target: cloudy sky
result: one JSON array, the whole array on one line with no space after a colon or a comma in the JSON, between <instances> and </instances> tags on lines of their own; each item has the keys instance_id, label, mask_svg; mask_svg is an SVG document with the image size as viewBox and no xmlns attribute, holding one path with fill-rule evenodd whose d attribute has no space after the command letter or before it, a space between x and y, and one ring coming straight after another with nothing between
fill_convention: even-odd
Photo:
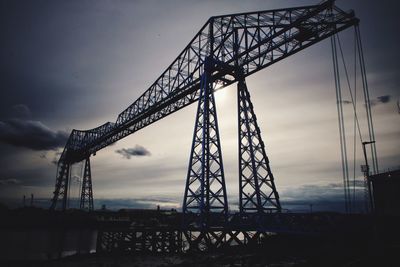
<instances>
[{"instance_id":1,"label":"cloudy sky","mask_svg":"<svg viewBox=\"0 0 400 267\"><path fill-rule=\"evenodd\" d=\"M3 203L33 193L38 198L49 199L54 189L57 159L72 129L90 129L109 121L115 121L119 113L144 92L175 58L210 16L215 15L315 4L320 1L271 0L257 1L121 1L4 1L0 1L0 24L1 30L0 55L0 194ZM317 204L341 199L343 195L336 107L330 41L326 40L249 77L247 81L278 189L283 201ZM182 199L188 164L196 107L192 105L104 149L91 158L95 203L110 203L110 199L119 199L118 205L151 206L158 204L178 208ZM371 97L380 169L400 168L400 110L398 102L400 97L399 35L398 20L395 1L337 1L337 5L345 10L354 9L359 18ZM222 148L229 199L234 207L238 194L236 84L216 93ZM345 105L350 170L353 178L353 116L350 105ZM353 63L353 29L340 33L349 69ZM361 179L361 147L358 139L356 146L356 178ZM360 88L358 88L358 105L361 120L364 112ZM74 175L79 176L80 164L73 169ZM344 100L350 100L344 85ZM360 122L365 134L365 121Z\"/></svg>"}]
</instances>

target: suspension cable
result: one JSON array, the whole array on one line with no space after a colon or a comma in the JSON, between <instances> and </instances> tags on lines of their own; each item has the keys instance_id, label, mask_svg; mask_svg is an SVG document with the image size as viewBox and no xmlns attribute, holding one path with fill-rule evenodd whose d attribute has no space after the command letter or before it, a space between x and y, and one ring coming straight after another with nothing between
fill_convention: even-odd
<instances>
[{"instance_id":1,"label":"suspension cable","mask_svg":"<svg viewBox=\"0 0 400 267\"><path fill-rule=\"evenodd\" d=\"M339 34L337 34L337 38L341 55L342 60L346 77L348 87L352 105L354 113L355 122L357 126L358 130L359 137L360 139L360 143L364 142L363 141L359 123L358 117L356 109L355 101L355 97L353 97L353 94L351 90L350 80L349 77L345 60L341 44L339 37ZM353 88L356 88L356 84L355 87Z\"/></svg>"},{"instance_id":2,"label":"suspension cable","mask_svg":"<svg viewBox=\"0 0 400 267\"><path fill-rule=\"evenodd\" d=\"M369 94L368 85L366 77L365 60L364 61L363 51L360 32L358 25L356 25L357 45L359 57L361 73L363 86L363 90L365 102L366 112L367 115L368 129L370 141L375 141L374 127L373 126L371 111L371 104ZM376 144L372 142L371 147L371 152L373 169L375 174L378 173L378 166L376 148Z\"/></svg>"},{"instance_id":3,"label":"suspension cable","mask_svg":"<svg viewBox=\"0 0 400 267\"><path fill-rule=\"evenodd\" d=\"M350 80L346 63L340 39L339 34L337 34L337 38L341 55L342 60L347 82L350 97L354 115L353 120L353 185L352 183L353 188L352 192L353 194L351 203L354 210L355 208L355 199L356 171L356 152L357 136L356 132L358 129L358 133L360 141L360 145L362 146L363 140L360 128L357 111L356 107L357 97L356 99L357 93L357 64L356 41L356 36L354 36L354 46L355 44L354 51L354 97L351 89ZM350 191L350 187L351 188L350 184L350 180L348 180L348 187Z\"/></svg>"},{"instance_id":4,"label":"suspension cable","mask_svg":"<svg viewBox=\"0 0 400 267\"><path fill-rule=\"evenodd\" d=\"M354 57L354 99L353 106L354 110L353 129L353 202L354 212L356 209L356 154L357 150L356 139L357 138L356 133L356 129L358 125L358 129L360 136L360 140L362 144L362 138L361 134L358 120L356 112L357 108L357 55L356 32L354 28L354 39L353 37L354 45L354 51L353 49Z\"/></svg>"},{"instance_id":5,"label":"suspension cable","mask_svg":"<svg viewBox=\"0 0 400 267\"><path fill-rule=\"evenodd\" d=\"M368 132L370 141L375 141L374 129L372 119L371 104L366 76L365 62L362 48L360 32L357 24L354 33L354 95L352 91L349 75L339 34L336 34L331 37L332 55L334 72L336 95L338 116L339 132L341 152L342 168L343 181L344 185L345 207L346 212L350 212L354 208L355 210L356 189L356 154L357 150L356 147L357 131L362 146L363 144L363 140L357 112L357 55L359 60L361 77L365 103L368 127ZM352 198L351 194L347 153L346 135L343 111L343 105L338 57L338 45L348 89L354 114L353 121L353 183ZM373 172L378 173L378 166L375 142L371 142L371 152Z\"/></svg>"},{"instance_id":6,"label":"suspension cable","mask_svg":"<svg viewBox=\"0 0 400 267\"><path fill-rule=\"evenodd\" d=\"M332 54L333 64L335 83L335 87L337 107L338 116L339 132L341 153L342 171L344 188L345 204L345 210L348 214L349 210L349 201L348 178L347 150L346 146L345 131L343 119L343 112L341 90L340 79L340 75L338 66L337 53L336 38L334 34L331 38Z\"/></svg>"}]
</instances>

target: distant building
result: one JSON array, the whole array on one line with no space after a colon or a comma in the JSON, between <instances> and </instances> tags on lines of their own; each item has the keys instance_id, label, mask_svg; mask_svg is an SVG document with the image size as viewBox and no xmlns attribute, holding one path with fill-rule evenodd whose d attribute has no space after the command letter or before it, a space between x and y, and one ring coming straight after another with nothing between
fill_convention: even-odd
<instances>
[{"instance_id":1,"label":"distant building","mask_svg":"<svg viewBox=\"0 0 400 267\"><path fill-rule=\"evenodd\" d=\"M400 170L396 170L394 171L390 171L370 176L370 180L372 185L374 207L376 214L381 215L396 215L400 216Z\"/></svg>"}]
</instances>

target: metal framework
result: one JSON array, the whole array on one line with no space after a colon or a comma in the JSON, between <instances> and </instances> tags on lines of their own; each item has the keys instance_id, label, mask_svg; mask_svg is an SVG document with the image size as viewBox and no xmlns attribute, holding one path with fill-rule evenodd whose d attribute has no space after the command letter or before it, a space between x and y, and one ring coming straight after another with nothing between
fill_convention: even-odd
<instances>
[{"instance_id":1,"label":"metal framework","mask_svg":"<svg viewBox=\"0 0 400 267\"><path fill-rule=\"evenodd\" d=\"M54 210L55 209L56 209L58 204L60 204L59 198L61 201L61 209L64 210L67 208L68 197L68 193L70 177L71 164L67 162L63 161L59 161L57 167L57 174L55 190L53 196L52 203L50 209Z\"/></svg>"},{"instance_id":2,"label":"metal framework","mask_svg":"<svg viewBox=\"0 0 400 267\"><path fill-rule=\"evenodd\" d=\"M227 231L223 229L219 229L215 231L204 232L194 231L183 231L172 228L163 228L155 229L126 229L100 230L98 236L96 252L112 252L116 251L123 252L139 253L143 252L152 253L177 253L187 251L208 251L225 247L234 246L254 245L261 244L263 239L267 237L269 233L254 231Z\"/></svg>"},{"instance_id":3,"label":"metal framework","mask_svg":"<svg viewBox=\"0 0 400 267\"><path fill-rule=\"evenodd\" d=\"M258 125L257 120L246 84L244 80L239 80L237 93L238 103L238 123L239 127L238 131L239 141L239 202L239 208L241 213L251 213L255 212L260 213L275 211L281 211L281 206L279 200L279 196L274 183L274 178L269 165L269 161L265 151L265 148Z\"/></svg>"},{"instance_id":4,"label":"metal framework","mask_svg":"<svg viewBox=\"0 0 400 267\"><path fill-rule=\"evenodd\" d=\"M211 71L212 59L208 60L201 81L201 90L199 99L191 152L183 204L182 209L184 214L189 213L199 213L200 224L204 226L208 224L208 218L207 214L210 212L220 213L227 215L228 211L228 207L223 165L216 109L214 95L211 91L212 89Z\"/></svg>"},{"instance_id":5,"label":"metal framework","mask_svg":"<svg viewBox=\"0 0 400 267\"><path fill-rule=\"evenodd\" d=\"M81 194L80 205L80 209L85 210L91 211L94 209L93 200L92 180L91 177L90 158L88 157L85 161L84 171L83 176Z\"/></svg>"},{"instance_id":6,"label":"metal framework","mask_svg":"<svg viewBox=\"0 0 400 267\"><path fill-rule=\"evenodd\" d=\"M212 113L215 108L212 95L214 91L223 88L302 50L334 34L359 23L353 12L345 12L335 6L331 0L317 5L262 11L218 16L211 17L172 63L150 87L132 104L119 115L115 123L109 122L88 131L73 130L59 160L54 194L51 207L53 210L62 199L62 209L66 209L69 172L71 164L84 160L101 149L149 125L198 100L210 107L201 109L205 112L210 112L211 121L197 128L217 130L216 119ZM217 172L214 178L208 174L203 180L195 179L203 183L202 190L207 194L212 193L205 201L199 199L197 190L193 184L189 186L192 191L185 196L188 211L198 205L203 205L199 209L209 209L216 202L220 203L220 209L225 212L227 201L224 189L216 195L219 189L204 191L207 181L224 188L221 156L219 141L211 145L220 151L212 161L220 163L221 172ZM247 199L252 203L257 203L258 207L264 209L270 204L276 209L280 208L278 197L269 168L265 152L261 147L262 155L259 159L261 165L267 168L267 174L257 174L257 181L266 185L266 197L260 195L260 200L255 201L253 197ZM217 134L208 133L208 141L213 142ZM208 74L204 75L206 62L210 65ZM208 172L209 166L203 166L207 161L203 161L202 169ZM203 121L207 114L198 115ZM255 143L256 151L252 153L258 153L259 148ZM211 144L202 144L203 149ZM259 136L257 129L253 136ZM263 146L259 137L259 145ZM205 76L207 82L202 82ZM216 121L214 127L212 121Z\"/></svg>"},{"instance_id":7,"label":"metal framework","mask_svg":"<svg viewBox=\"0 0 400 267\"><path fill-rule=\"evenodd\" d=\"M98 226L97 252L146 252L173 253L192 250L207 251L232 246L244 247L261 244L267 238L277 234L289 235L293 234L307 236L334 236L368 232L373 226L372 221L360 216L344 216L340 214L332 213L269 213L262 215L260 220L253 217L249 221L243 220L241 214L231 214L227 223L205 231L198 229L182 229L179 225L179 216L162 219L158 224L151 226L143 220L136 217L128 222L115 221L111 224L106 221ZM254 227L254 225L262 225L262 227ZM157 214L159 219L164 217Z\"/></svg>"}]
</instances>

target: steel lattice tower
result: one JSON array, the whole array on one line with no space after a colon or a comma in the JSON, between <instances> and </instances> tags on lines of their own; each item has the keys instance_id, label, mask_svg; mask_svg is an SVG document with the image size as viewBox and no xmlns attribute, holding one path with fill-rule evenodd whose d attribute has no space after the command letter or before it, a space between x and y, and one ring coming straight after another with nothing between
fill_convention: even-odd
<instances>
[{"instance_id":1,"label":"steel lattice tower","mask_svg":"<svg viewBox=\"0 0 400 267\"><path fill-rule=\"evenodd\" d=\"M238 123L239 127L238 131L239 143L239 207L241 213L281 211L281 206L279 200L279 196L274 183L274 178L269 165L269 161L265 151L265 148L258 125L257 120L245 81L242 78L238 83L237 98L238 96Z\"/></svg>"},{"instance_id":2,"label":"steel lattice tower","mask_svg":"<svg viewBox=\"0 0 400 267\"><path fill-rule=\"evenodd\" d=\"M80 209L82 210L86 210L91 211L94 209L93 200L92 180L91 177L90 158L88 157L85 161L84 171L82 185L81 194L80 205Z\"/></svg>"},{"instance_id":3,"label":"steel lattice tower","mask_svg":"<svg viewBox=\"0 0 400 267\"><path fill-rule=\"evenodd\" d=\"M212 59L208 59L205 65L205 71L202 76L201 85L201 89L197 112L191 152L183 204L183 214L193 213L199 214L203 225L207 224L208 216L211 213L217 213L227 215L228 207L223 165L215 102L214 95L212 91L211 69Z\"/></svg>"},{"instance_id":4,"label":"steel lattice tower","mask_svg":"<svg viewBox=\"0 0 400 267\"><path fill-rule=\"evenodd\" d=\"M56 208L58 199L62 199L61 209L64 210L67 208L68 194L68 187L70 175L71 164L68 163L64 161L59 161L57 167L57 175L56 184L51 206L50 209L53 210Z\"/></svg>"}]
</instances>

